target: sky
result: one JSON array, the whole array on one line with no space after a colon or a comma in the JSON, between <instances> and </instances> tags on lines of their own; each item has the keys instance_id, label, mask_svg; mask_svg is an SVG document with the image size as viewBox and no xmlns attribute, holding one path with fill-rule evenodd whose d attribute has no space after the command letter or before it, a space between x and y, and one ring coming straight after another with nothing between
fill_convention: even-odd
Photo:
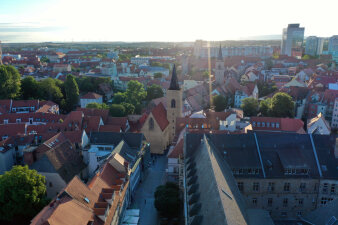
<instances>
[{"instance_id":1,"label":"sky","mask_svg":"<svg viewBox=\"0 0 338 225\"><path fill-rule=\"evenodd\" d=\"M255 39L270 35L280 38L282 29L290 23L300 23L305 29L305 36L313 35L327 37L338 34L337 0L205 0L63 0L0 0L0 39L3 43L16 42L31 42L54 41L62 42L81 41L123 41L127 42L160 41L193 41L200 39L214 41L222 40Z\"/></svg>"}]
</instances>

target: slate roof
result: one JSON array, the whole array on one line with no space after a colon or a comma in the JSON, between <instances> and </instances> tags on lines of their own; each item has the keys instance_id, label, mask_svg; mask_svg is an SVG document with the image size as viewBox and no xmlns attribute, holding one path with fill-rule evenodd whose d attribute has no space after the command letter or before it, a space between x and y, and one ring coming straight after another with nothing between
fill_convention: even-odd
<instances>
[{"instance_id":1,"label":"slate roof","mask_svg":"<svg viewBox=\"0 0 338 225\"><path fill-rule=\"evenodd\" d=\"M330 220L334 221L335 220L331 218L334 216L337 220L338 218L338 199L337 199L330 202L325 205L318 208L305 215L301 220L307 223L310 222L309 224L322 225L328 225ZM334 223L330 223L333 225L336 225L337 223L338 222Z\"/></svg>"},{"instance_id":2,"label":"slate roof","mask_svg":"<svg viewBox=\"0 0 338 225\"><path fill-rule=\"evenodd\" d=\"M186 185L185 194L187 197L188 224L194 224L207 225L225 224L234 225L232 224L244 225L251 224L249 225L261 224L264 220L264 224L273 224L272 220L264 210L255 211L249 211L244 202L243 198L238 189L237 184L229 166L219 151L215 149L213 142L207 135L203 136L199 135L187 134L188 141L186 143L189 148L185 155L186 160L185 167ZM197 146L197 148L190 148L190 144ZM195 136L190 139L189 136Z\"/></svg>"},{"instance_id":3,"label":"slate roof","mask_svg":"<svg viewBox=\"0 0 338 225\"><path fill-rule=\"evenodd\" d=\"M338 160L334 157L335 137L327 135L312 135L315 149L313 149L311 141L311 136L307 134L264 132L253 132L244 134L205 134L216 148L222 155L232 169L259 168L259 174L235 174L235 176L264 177L263 169L267 178L278 178L286 176L296 178L309 177L319 179L321 170L323 178L338 178ZM190 155L200 145L202 134L190 134L186 135L186 155ZM284 169L309 169L308 174L294 174L290 175L284 174ZM316 161L315 152L318 157L320 168L318 168ZM258 150L259 150L262 160L259 159Z\"/></svg>"},{"instance_id":4,"label":"slate roof","mask_svg":"<svg viewBox=\"0 0 338 225\"><path fill-rule=\"evenodd\" d=\"M142 142L144 138L143 134L139 133L129 133L109 132L92 132L90 136L90 142L93 144L111 144L115 146L119 144L121 140L123 140L132 148L140 148L142 144Z\"/></svg>"},{"instance_id":5,"label":"slate roof","mask_svg":"<svg viewBox=\"0 0 338 225\"><path fill-rule=\"evenodd\" d=\"M179 83L178 85L178 80L176 70L176 68L175 63L173 68L171 80L170 84L169 89L170 90L180 90Z\"/></svg>"},{"instance_id":6,"label":"slate roof","mask_svg":"<svg viewBox=\"0 0 338 225\"><path fill-rule=\"evenodd\" d=\"M72 147L69 141L67 141L51 149L44 153L44 156L32 165L31 168L36 170L39 172L56 172L62 177L65 182L69 182L75 176L81 172L86 166L82 160L81 153L77 150Z\"/></svg>"}]
</instances>

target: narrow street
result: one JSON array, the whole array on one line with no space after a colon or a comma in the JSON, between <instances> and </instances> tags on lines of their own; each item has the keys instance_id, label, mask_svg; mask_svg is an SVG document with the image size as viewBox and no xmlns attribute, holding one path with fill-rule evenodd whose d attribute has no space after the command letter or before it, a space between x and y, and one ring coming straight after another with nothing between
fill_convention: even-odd
<instances>
[{"instance_id":1,"label":"narrow street","mask_svg":"<svg viewBox=\"0 0 338 225\"><path fill-rule=\"evenodd\" d=\"M157 156L157 159L155 159L155 163L151 165L146 173L142 183L140 183L136 191L134 201L132 204L132 208L140 209L140 220L139 225L156 225L158 220L157 211L154 205L154 194L157 186L161 185L165 183L165 170L167 166L167 159L166 154L162 156Z\"/></svg>"}]
</instances>

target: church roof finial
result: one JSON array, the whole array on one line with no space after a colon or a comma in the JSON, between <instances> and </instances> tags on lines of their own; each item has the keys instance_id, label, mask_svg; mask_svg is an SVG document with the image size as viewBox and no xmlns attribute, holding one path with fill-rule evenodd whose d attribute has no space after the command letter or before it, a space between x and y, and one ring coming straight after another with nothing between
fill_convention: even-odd
<instances>
[{"instance_id":1,"label":"church roof finial","mask_svg":"<svg viewBox=\"0 0 338 225\"><path fill-rule=\"evenodd\" d=\"M172 76L170 84L169 90L180 90L179 83L178 85L178 80L176 72L176 68L175 63L173 68L172 75Z\"/></svg>"},{"instance_id":2,"label":"church roof finial","mask_svg":"<svg viewBox=\"0 0 338 225\"><path fill-rule=\"evenodd\" d=\"M217 59L219 60L223 60L222 52L221 43L220 45Z\"/></svg>"}]
</instances>

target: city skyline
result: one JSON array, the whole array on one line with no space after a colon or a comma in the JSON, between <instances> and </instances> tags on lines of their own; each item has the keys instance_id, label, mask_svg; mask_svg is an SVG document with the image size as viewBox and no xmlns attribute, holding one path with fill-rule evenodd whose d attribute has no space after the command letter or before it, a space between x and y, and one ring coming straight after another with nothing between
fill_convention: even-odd
<instances>
[{"instance_id":1,"label":"city skyline","mask_svg":"<svg viewBox=\"0 0 338 225\"><path fill-rule=\"evenodd\" d=\"M319 11L316 5L309 2L287 0L278 5L266 0L255 1L227 2L212 0L207 2L197 1L186 1L182 2L175 0L168 3L164 1L160 3L154 0L136 1L115 1L99 0L94 3L90 1L67 0L53 0L49 1L37 0L26 1L20 0L13 0L2 4L0 11L0 40L5 43L14 42L32 42L55 41L61 42L82 41L116 41L135 42L154 41L169 42L192 41L197 39L212 40L263 39L281 39L282 29L290 23L298 23L305 28L305 36L311 36L330 37L338 32L335 22L334 1L330 0L323 0L320 5L327 6L325 10ZM305 12L317 12L311 14Z\"/></svg>"}]
</instances>

